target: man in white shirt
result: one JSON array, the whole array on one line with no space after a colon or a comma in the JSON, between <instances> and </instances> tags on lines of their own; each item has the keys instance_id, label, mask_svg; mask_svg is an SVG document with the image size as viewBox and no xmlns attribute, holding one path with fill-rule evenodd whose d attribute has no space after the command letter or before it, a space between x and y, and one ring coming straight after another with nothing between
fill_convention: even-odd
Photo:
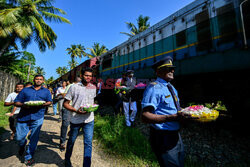
<instances>
[{"instance_id":1,"label":"man in white shirt","mask_svg":"<svg viewBox=\"0 0 250 167\"><path fill-rule=\"evenodd\" d=\"M56 98L59 98L58 104L59 118L58 122L61 122L62 114L62 110L63 106L64 96L66 95L65 91L66 91L67 82L65 81L62 82L62 87L59 87L57 90L56 94Z\"/></svg>"},{"instance_id":2,"label":"man in white shirt","mask_svg":"<svg viewBox=\"0 0 250 167\"><path fill-rule=\"evenodd\" d=\"M70 158L72 154L74 143L76 139L80 129L82 128L84 133L84 161L83 166L86 167L90 167L91 165L92 149L92 143L94 124L94 113L92 112L88 113L90 112L82 111L81 105L82 106L88 104L94 104L94 99L96 96L96 87L92 84L90 83L92 79L93 72L92 69L84 69L83 72L82 83L78 83L71 86L68 91L65 97L64 103L64 107L71 112L70 125L70 129L69 138L66 149L65 160L65 167L71 167L72 165L70 159ZM70 101L72 101L72 105L70 105Z\"/></svg>"},{"instance_id":3,"label":"man in white shirt","mask_svg":"<svg viewBox=\"0 0 250 167\"><path fill-rule=\"evenodd\" d=\"M13 140L14 138L14 136L16 132L16 118L18 114L20 111L20 107L18 107L14 106L14 101L19 92L24 88L24 84L23 83L20 83L16 84L15 88L15 92L10 93L6 99L4 103L4 106L12 106L11 113L8 115L10 116L9 119L9 124L10 128L12 131L12 133L10 137L10 140Z\"/></svg>"}]
</instances>

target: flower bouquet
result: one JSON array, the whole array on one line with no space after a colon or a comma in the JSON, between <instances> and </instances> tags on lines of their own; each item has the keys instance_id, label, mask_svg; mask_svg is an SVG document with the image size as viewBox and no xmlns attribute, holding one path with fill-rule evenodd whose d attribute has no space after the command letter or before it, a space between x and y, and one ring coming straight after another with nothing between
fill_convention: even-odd
<instances>
[{"instance_id":1,"label":"flower bouquet","mask_svg":"<svg viewBox=\"0 0 250 167\"><path fill-rule=\"evenodd\" d=\"M140 83L136 85L135 88L138 89L145 89L147 85L143 83Z\"/></svg>"},{"instance_id":2,"label":"flower bouquet","mask_svg":"<svg viewBox=\"0 0 250 167\"><path fill-rule=\"evenodd\" d=\"M46 103L45 101L28 101L23 103L26 105L29 106L40 106Z\"/></svg>"},{"instance_id":3,"label":"flower bouquet","mask_svg":"<svg viewBox=\"0 0 250 167\"><path fill-rule=\"evenodd\" d=\"M99 106L100 105L95 104L91 105L90 104L86 104L82 106L81 105L82 111L91 112L93 112L97 110Z\"/></svg>"},{"instance_id":4,"label":"flower bouquet","mask_svg":"<svg viewBox=\"0 0 250 167\"><path fill-rule=\"evenodd\" d=\"M208 108L203 106L204 105L192 105L194 106L187 107L181 110L181 112L182 112L186 113L191 114L192 117L198 117L197 121L202 122L208 122L213 121L217 119L219 115L219 112L217 110L211 109Z\"/></svg>"}]
</instances>

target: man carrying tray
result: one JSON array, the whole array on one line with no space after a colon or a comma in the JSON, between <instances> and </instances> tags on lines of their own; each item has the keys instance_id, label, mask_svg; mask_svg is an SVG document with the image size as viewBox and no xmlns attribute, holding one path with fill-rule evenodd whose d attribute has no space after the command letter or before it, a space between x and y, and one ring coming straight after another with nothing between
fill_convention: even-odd
<instances>
[{"instance_id":1,"label":"man carrying tray","mask_svg":"<svg viewBox=\"0 0 250 167\"><path fill-rule=\"evenodd\" d=\"M82 73L83 77L82 78L82 83L77 83L71 86L68 91L65 97L65 99L63 105L67 110L71 112L70 125L69 139L67 143L65 157L65 166L67 167L71 167L72 165L70 160L72 153L74 145L74 143L76 139L80 129L82 128L84 133L84 159L83 166L86 167L90 167L91 165L92 149L92 143L94 124L94 113L92 112L87 112L82 110L82 106L87 105L93 105L94 103L94 99L96 96L96 87L92 84L90 83L92 79L93 72L92 69L87 68L89 69L84 69ZM72 105L70 105L70 101L72 101Z\"/></svg>"},{"instance_id":2,"label":"man carrying tray","mask_svg":"<svg viewBox=\"0 0 250 167\"><path fill-rule=\"evenodd\" d=\"M27 142L26 137L29 131L31 130L30 141L26 149L26 153L24 157L25 159L25 163L27 166L31 166L34 162L33 156L39 139L39 136L40 130L42 126L44 118L45 107L50 105L52 102L51 95L50 91L42 86L44 82L44 77L41 75L36 75L34 78L34 84L33 86L24 88L18 95L14 101L15 102L15 106L20 107L21 107L21 109L17 117L16 134L17 132L17 140L19 143L20 148L19 151L20 156L24 153L26 144ZM26 103L30 101L43 101L45 102L40 105L36 106L30 106Z\"/></svg>"},{"instance_id":3,"label":"man carrying tray","mask_svg":"<svg viewBox=\"0 0 250 167\"><path fill-rule=\"evenodd\" d=\"M142 102L142 106L143 110L142 115L142 121L146 123L150 123L150 142L152 149L156 155L156 156L161 167L184 167L184 149L181 137L179 133L180 126L178 120L181 119L192 118L191 115L177 112L181 110L178 95L176 89L170 83L174 78L174 67L172 63L172 58L168 56L154 64L153 67L156 72L157 76L157 80L149 85L145 90Z\"/></svg>"}]
</instances>

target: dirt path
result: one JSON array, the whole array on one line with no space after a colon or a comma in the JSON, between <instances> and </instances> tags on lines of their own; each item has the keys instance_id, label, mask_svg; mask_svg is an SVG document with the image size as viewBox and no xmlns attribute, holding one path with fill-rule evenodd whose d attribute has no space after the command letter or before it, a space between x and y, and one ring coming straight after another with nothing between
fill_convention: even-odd
<instances>
[{"instance_id":1,"label":"dirt path","mask_svg":"<svg viewBox=\"0 0 250 167\"><path fill-rule=\"evenodd\" d=\"M58 116L46 115L41 131L39 140L36 152L34 157L36 164L34 165L38 167L57 166L64 166L64 160L65 152L61 152L58 148L59 143L60 129L61 123L58 123L57 120ZM1 135L0 152L0 167L22 167L26 166L22 163L23 159L18 156L18 146L16 141L9 141L10 132L8 128L8 131ZM120 160L104 152L96 140L93 140L92 165L92 167L112 167L125 166L120 164ZM80 134L77 139L74 146L73 154L71 158L72 164L74 167L78 167L82 166L83 160L83 136L84 135ZM48 113L52 113L51 108Z\"/></svg>"}]
</instances>

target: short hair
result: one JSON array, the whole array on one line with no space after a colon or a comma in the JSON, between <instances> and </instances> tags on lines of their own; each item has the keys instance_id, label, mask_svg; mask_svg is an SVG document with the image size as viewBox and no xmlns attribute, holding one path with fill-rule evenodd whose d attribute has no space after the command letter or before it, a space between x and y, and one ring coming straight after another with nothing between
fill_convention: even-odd
<instances>
[{"instance_id":1,"label":"short hair","mask_svg":"<svg viewBox=\"0 0 250 167\"><path fill-rule=\"evenodd\" d=\"M85 74L85 72L89 72L93 73L93 69L91 68L85 68L83 69L82 70L82 74Z\"/></svg>"},{"instance_id":2,"label":"short hair","mask_svg":"<svg viewBox=\"0 0 250 167\"><path fill-rule=\"evenodd\" d=\"M16 86L21 85L25 86L23 85L25 84L20 82L15 85Z\"/></svg>"},{"instance_id":3,"label":"short hair","mask_svg":"<svg viewBox=\"0 0 250 167\"><path fill-rule=\"evenodd\" d=\"M43 77L44 80L44 76L40 74L38 74L34 76L34 79L38 77Z\"/></svg>"},{"instance_id":4,"label":"short hair","mask_svg":"<svg viewBox=\"0 0 250 167\"><path fill-rule=\"evenodd\" d=\"M25 84L25 88L27 85L33 85L33 83L31 82L26 82Z\"/></svg>"}]
</instances>

